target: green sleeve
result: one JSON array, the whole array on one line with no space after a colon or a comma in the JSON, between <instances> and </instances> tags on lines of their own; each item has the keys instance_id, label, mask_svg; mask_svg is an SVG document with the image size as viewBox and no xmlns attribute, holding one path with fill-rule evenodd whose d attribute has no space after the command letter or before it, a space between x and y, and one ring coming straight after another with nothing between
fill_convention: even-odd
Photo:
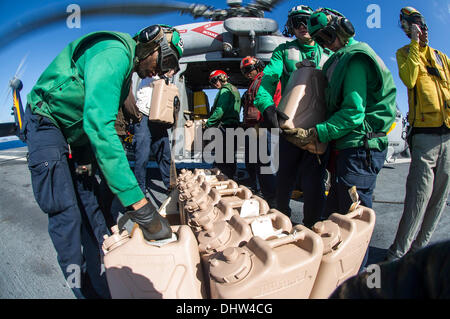
<instances>
[{"instance_id":1,"label":"green sleeve","mask_svg":"<svg viewBox=\"0 0 450 319\"><path fill-rule=\"evenodd\" d=\"M85 86L85 99L83 123L85 131L89 139L101 170L112 192L116 195L125 207L145 198L130 167L127 158L115 129L115 122L118 112L122 88L130 63L127 51L123 48L115 46L106 48L99 52L87 50L85 54L84 76Z\"/></svg>"},{"instance_id":2,"label":"green sleeve","mask_svg":"<svg viewBox=\"0 0 450 319\"><path fill-rule=\"evenodd\" d=\"M206 124L206 127L215 127L219 125L224 114L226 107L230 105L234 105L234 99L233 95L229 90L225 89L221 89L218 94L220 94L219 95L215 104L215 107L213 111Z\"/></svg>"},{"instance_id":3,"label":"green sleeve","mask_svg":"<svg viewBox=\"0 0 450 319\"><path fill-rule=\"evenodd\" d=\"M349 62L344 79L342 89L342 102L339 110L332 115L327 121L316 125L318 133L319 140L324 143L340 139L362 124L365 118L365 111L367 103L367 93L369 69L368 61L360 57L355 57Z\"/></svg>"},{"instance_id":4,"label":"green sleeve","mask_svg":"<svg viewBox=\"0 0 450 319\"><path fill-rule=\"evenodd\" d=\"M255 97L254 104L258 109L262 114L266 108L274 104L273 97L283 72L283 67L284 63L283 60L284 46L278 46L274 51L271 59L269 64L264 68L264 74L261 81L261 84Z\"/></svg>"}]
</instances>

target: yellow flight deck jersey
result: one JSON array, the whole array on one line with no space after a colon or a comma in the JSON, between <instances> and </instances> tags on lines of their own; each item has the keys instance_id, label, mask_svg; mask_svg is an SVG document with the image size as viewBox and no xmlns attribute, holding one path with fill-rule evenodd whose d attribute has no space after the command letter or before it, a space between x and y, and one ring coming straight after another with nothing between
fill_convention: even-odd
<instances>
[{"instance_id":1,"label":"yellow flight deck jersey","mask_svg":"<svg viewBox=\"0 0 450 319\"><path fill-rule=\"evenodd\" d=\"M446 55L428 46L422 48L417 41L412 40L410 44L403 47L397 51L397 59L400 77L403 82L408 88L409 112L408 121L413 127L424 128L440 127L444 125L450 129L450 61Z\"/></svg>"}]
</instances>

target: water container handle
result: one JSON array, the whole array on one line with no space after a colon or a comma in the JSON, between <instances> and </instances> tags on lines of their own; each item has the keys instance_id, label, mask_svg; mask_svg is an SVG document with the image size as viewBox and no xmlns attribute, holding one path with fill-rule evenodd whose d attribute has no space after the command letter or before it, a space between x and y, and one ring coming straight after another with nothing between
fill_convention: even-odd
<instances>
[{"instance_id":1,"label":"water container handle","mask_svg":"<svg viewBox=\"0 0 450 319\"><path fill-rule=\"evenodd\" d=\"M362 216L364 212L368 211L370 214L370 220L372 220L372 219L375 215L372 209L363 206L359 206L357 209L345 215L347 218L351 218L360 217Z\"/></svg>"},{"instance_id":2,"label":"water container handle","mask_svg":"<svg viewBox=\"0 0 450 319\"><path fill-rule=\"evenodd\" d=\"M286 236L279 238L274 239L267 241L268 245L272 248L276 248L277 247L295 242L299 240L303 240L305 238L306 234L304 231L300 231L294 230L295 231L287 236Z\"/></svg>"},{"instance_id":3,"label":"water container handle","mask_svg":"<svg viewBox=\"0 0 450 319\"><path fill-rule=\"evenodd\" d=\"M249 199L252 195L251 191L246 187L244 186L240 186L240 187L233 189L229 189L219 190L219 193L223 196L237 195L239 193L244 193L244 197L245 199Z\"/></svg>"},{"instance_id":4,"label":"water container handle","mask_svg":"<svg viewBox=\"0 0 450 319\"><path fill-rule=\"evenodd\" d=\"M209 183L211 187L223 186L224 185L229 185L228 189L238 188L238 184L235 181L231 180L227 180L225 181L221 181L211 182Z\"/></svg>"}]
</instances>

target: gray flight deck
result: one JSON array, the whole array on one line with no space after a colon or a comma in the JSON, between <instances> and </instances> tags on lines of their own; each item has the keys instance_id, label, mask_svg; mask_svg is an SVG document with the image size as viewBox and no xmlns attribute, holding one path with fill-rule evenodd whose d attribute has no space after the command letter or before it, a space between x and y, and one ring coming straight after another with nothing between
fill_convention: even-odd
<instances>
[{"instance_id":1,"label":"gray flight deck","mask_svg":"<svg viewBox=\"0 0 450 319\"><path fill-rule=\"evenodd\" d=\"M51 298L66 299L75 298L66 283L56 260L56 254L47 231L47 217L39 208L34 199L29 172L27 167L26 158L27 147L0 150L0 286L0 298L8 299L17 298L31 299L40 298L44 299ZM380 173L378 177L373 208L377 215L376 224L370 245L369 263L381 262L385 256L387 248L391 245L396 233L398 223L401 217L405 192L405 183L409 165L407 160L400 163L387 163ZM432 238L431 243L450 240L450 208L448 203L438 226ZM157 205L161 204L166 195L155 190L162 190L162 184L155 169L151 168L152 176L152 197ZM302 222L302 202L292 200L293 222ZM183 167L183 163L178 163L177 168Z\"/></svg>"}]
</instances>

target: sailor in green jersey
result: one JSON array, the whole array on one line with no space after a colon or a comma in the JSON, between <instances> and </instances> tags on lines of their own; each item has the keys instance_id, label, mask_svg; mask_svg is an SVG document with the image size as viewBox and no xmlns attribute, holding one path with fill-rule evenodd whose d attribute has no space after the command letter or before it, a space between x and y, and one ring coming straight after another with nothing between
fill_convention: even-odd
<instances>
[{"instance_id":1,"label":"sailor in green jersey","mask_svg":"<svg viewBox=\"0 0 450 319\"><path fill-rule=\"evenodd\" d=\"M133 39L129 34L114 32L94 32L72 42L58 55L42 74L28 96L25 133L29 152L29 167L36 201L49 218L49 233L58 255L58 261L66 279L69 275L80 274L72 290L78 298L106 298L110 296L104 272L101 271L101 248L103 237L108 231L103 214L110 214L101 208L110 206L98 196L98 182L95 175L98 167L111 190L125 207L129 207L128 216L139 225L147 241L171 237L171 231L167 221L161 218L154 207L145 198L131 170L114 125L120 106L128 95L132 71L137 72L141 78L150 77L179 69L178 60L182 56L183 47L179 33L169 26L154 25L140 31Z\"/></svg>"},{"instance_id":2,"label":"sailor in green jersey","mask_svg":"<svg viewBox=\"0 0 450 319\"><path fill-rule=\"evenodd\" d=\"M322 142L332 142L333 149L338 152L336 167L336 174L335 187L328 198L327 213L335 212L346 213L351 204L351 200L347 192L348 188L356 185L363 205L367 207L372 207L372 193L375 186L376 177L384 162L388 144L388 140L386 135L395 119L396 109L396 88L391 74L382 61L366 43L356 41L353 37L355 33L353 26L343 15L333 9L320 9L314 13L309 21L308 28L315 41L335 52L324 66L323 70L328 80L328 86L326 90L327 112L327 121L316 125L317 138Z\"/></svg>"},{"instance_id":3,"label":"sailor in green jersey","mask_svg":"<svg viewBox=\"0 0 450 319\"><path fill-rule=\"evenodd\" d=\"M275 49L269 64L265 68L261 84L255 99L254 104L263 115L264 120L261 126L268 128L279 128L278 119L279 115L273 99L279 80L281 82L282 97L290 76L297 69L296 64L304 60L312 61L319 69L328 58L328 54L312 39L307 30L307 22L313 11L309 6L300 5L292 8L289 13L286 25L285 35L295 35L296 39L282 44ZM291 210L289 205L293 189L300 177L300 185L304 195L303 218L303 224L309 227L319 220L324 209L326 200L325 193L325 187L323 181L325 177L328 152L320 156L320 162L316 155L301 149L292 144L281 135L279 139L279 161L276 188L276 208L291 217Z\"/></svg>"},{"instance_id":4,"label":"sailor in green jersey","mask_svg":"<svg viewBox=\"0 0 450 319\"><path fill-rule=\"evenodd\" d=\"M214 103L211 109L211 114L206 123L205 128L218 127L222 133L223 158L216 161L214 165L221 170L224 174L230 178L233 178L236 170L236 161L234 156L233 162L226 162L226 155L228 153L226 147L227 146L226 131L228 129L235 129L239 126L240 118L240 113L241 103L240 94L236 87L229 83L227 74L221 70L215 70L210 73L209 80L211 85L219 90L214 101ZM236 153L236 143L233 143L234 149L231 149L230 152Z\"/></svg>"},{"instance_id":5,"label":"sailor in green jersey","mask_svg":"<svg viewBox=\"0 0 450 319\"><path fill-rule=\"evenodd\" d=\"M356 186L361 204L367 207L372 208L372 197L375 186L377 175L383 166L386 157L388 142L386 134L395 120L396 110L396 88L391 74L382 61L367 44L354 40L355 30L350 21L337 11L330 9L323 8L316 11L311 17L308 23L308 29L314 39L321 45L335 52L322 68L328 80L328 86L326 90L327 114L327 121L319 124L310 130L312 138L316 138L321 142L331 142L335 160L335 166L330 169L332 173L331 188L328 197L324 218L335 212L342 214L347 213L352 203L348 190L353 186Z\"/></svg>"}]
</instances>

